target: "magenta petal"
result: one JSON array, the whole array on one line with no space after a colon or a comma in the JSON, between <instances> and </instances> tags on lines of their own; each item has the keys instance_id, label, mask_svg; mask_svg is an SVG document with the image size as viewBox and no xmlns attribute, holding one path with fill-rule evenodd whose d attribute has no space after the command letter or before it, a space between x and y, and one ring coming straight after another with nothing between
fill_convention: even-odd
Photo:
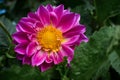
<instances>
[{"instance_id":1,"label":"magenta petal","mask_svg":"<svg viewBox=\"0 0 120 80\"><path fill-rule=\"evenodd\" d=\"M31 56L36 53L37 49L37 46L35 42L31 42L31 44L30 42L26 49L26 55L30 57Z\"/></svg>"},{"instance_id":2,"label":"magenta petal","mask_svg":"<svg viewBox=\"0 0 120 80\"><path fill-rule=\"evenodd\" d=\"M42 24L48 25L49 23L50 25L50 15L47 9L43 6L43 5L39 7L37 13L40 17Z\"/></svg>"},{"instance_id":3,"label":"magenta petal","mask_svg":"<svg viewBox=\"0 0 120 80\"><path fill-rule=\"evenodd\" d=\"M80 20L80 15L79 14L75 14L75 18L74 25L78 25Z\"/></svg>"},{"instance_id":4,"label":"magenta petal","mask_svg":"<svg viewBox=\"0 0 120 80\"><path fill-rule=\"evenodd\" d=\"M54 61L54 64L60 64L58 63L62 62L63 58L62 60L62 56L59 55L59 53L52 53L52 57Z\"/></svg>"},{"instance_id":5,"label":"magenta petal","mask_svg":"<svg viewBox=\"0 0 120 80\"><path fill-rule=\"evenodd\" d=\"M67 41L63 43L63 44L71 46L77 44L75 43L79 40L79 36L81 35L77 35L70 38L67 38Z\"/></svg>"},{"instance_id":6,"label":"magenta petal","mask_svg":"<svg viewBox=\"0 0 120 80\"><path fill-rule=\"evenodd\" d=\"M67 9L63 11L64 16L65 14L69 14L70 13L70 9Z\"/></svg>"},{"instance_id":7,"label":"magenta petal","mask_svg":"<svg viewBox=\"0 0 120 80\"><path fill-rule=\"evenodd\" d=\"M79 39L80 41L81 43L81 41L88 42L88 38L83 34L81 34Z\"/></svg>"},{"instance_id":8,"label":"magenta petal","mask_svg":"<svg viewBox=\"0 0 120 80\"><path fill-rule=\"evenodd\" d=\"M75 14L73 13L69 14L67 14L62 17L60 23L59 21L58 28L60 28L61 29L63 33L69 30L72 26L74 22L74 18Z\"/></svg>"},{"instance_id":9,"label":"magenta petal","mask_svg":"<svg viewBox=\"0 0 120 80\"><path fill-rule=\"evenodd\" d=\"M26 56L25 57L24 55L22 64L26 64L30 65L31 63L31 58Z\"/></svg>"},{"instance_id":10,"label":"magenta petal","mask_svg":"<svg viewBox=\"0 0 120 80\"><path fill-rule=\"evenodd\" d=\"M33 42L36 41L36 34L30 34L29 36L28 34L28 39Z\"/></svg>"},{"instance_id":11,"label":"magenta petal","mask_svg":"<svg viewBox=\"0 0 120 80\"><path fill-rule=\"evenodd\" d=\"M28 33L34 33L34 31L31 25L28 24L22 21L20 21L19 24L20 25L19 28L21 31Z\"/></svg>"},{"instance_id":12,"label":"magenta petal","mask_svg":"<svg viewBox=\"0 0 120 80\"><path fill-rule=\"evenodd\" d=\"M76 26L72 28L68 31L62 34L67 38L72 37L72 36L79 35L81 33L85 32L85 26L79 25Z\"/></svg>"},{"instance_id":13,"label":"magenta petal","mask_svg":"<svg viewBox=\"0 0 120 80\"><path fill-rule=\"evenodd\" d=\"M62 50L61 48L60 52L63 56L67 56L68 58L67 59L69 64L70 62L73 58L74 54L74 50L68 46L66 45L62 45Z\"/></svg>"},{"instance_id":14,"label":"magenta petal","mask_svg":"<svg viewBox=\"0 0 120 80\"><path fill-rule=\"evenodd\" d=\"M85 25L81 25L80 23L80 29L81 29L80 33L85 33L86 29Z\"/></svg>"},{"instance_id":15,"label":"magenta petal","mask_svg":"<svg viewBox=\"0 0 120 80\"><path fill-rule=\"evenodd\" d=\"M18 23L16 26L16 30L17 32L21 32L23 30L20 29L20 25Z\"/></svg>"},{"instance_id":16,"label":"magenta petal","mask_svg":"<svg viewBox=\"0 0 120 80\"><path fill-rule=\"evenodd\" d=\"M53 25L56 26L58 22L58 20L57 15L53 12L51 12L50 15L50 20L51 20Z\"/></svg>"},{"instance_id":17,"label":"magenta petal","mask_svg":"<svg viewBox=\"0 0 120 80\"><path fill-rule=\"evenodd\" d=\"M60 4L62 5L57 6L54 10L54 11L56 14L58 18L58 20L60 20L63 13L64 7L64 5Z\"/></svg>"},{"instance_id":18,"label":"magenta petal","mask_svg":"<svg viewBox=\"0 0 120 80\"><path fill-rule=\"evenodd\" d=\"M51 63L53 60L51 55L52 54L48 55L47 54L45 62L47 63Z\"/></svg>"},{"instance_id":19,"label":"magenta petal","mask_svg":"<svg viewBox=\"0 0 120 80\"><path fill-rule=\"evenodd\" d=\"M39 17L37 16L38 15L32 12L29 12L28 15L28 17L36 20L40 21Z\"/></svg>"},{"instance_id":20,"label":"magenta petal","mask_svg":"<svg viewBox=\"0 0 120 80\"><path fill-rule=\"evenodd\" d=\"M24 55L18 54L16 54L16 58L19 60L23 60Z\"/></svg>"},{"instance_id":21,"label":"magenta petal","mask_svg":"<svg viewBox=\"0 0 120 80\"><path fill-rule=\"evenodd\" d=\"M26 50L27 44L23 43L18 44L15 48L15 52L17 52L19 54L25 55L26 54Z\"/></svg>"},{"instance_id":22,"label":"magenta petal","mask_svg":"<svg viewBox=\"0 0 120 80\"><path fill-rule=\"evenodd\" d=\"M32 66L36 66L34 65L38 66L42 64L45 60L47 55L48 54L41 51L38 51L37 53L33 55L32 60Z\"/></svg>"},{"instance_id":23,"label":"magenta petal","mask_svg":"<svg viewBox=\"0 0 120 80\"><path fill-rule=\"evenodd\" d=\"M29 23L34 24L36 20L32 19L33 18L23 17L21 20L21 21Z\"/></svg>"},{"instance_id":24,"label":"magenta petal","mask_svg":"<svg viewBox=\"0 0 120 80\"><path fill-rule=\"evenodd\" d=\"M36 31L38 31L42 28L44 27L42 23L40 22L36 22L33 27L34 27Z\"/></svg>"},{"instance_id":25,"label":"magenta petal","mask_svg":"<svg viewBox=\"0 0 120 80\"><path fill-rule=\"evenodd\" d=\"M29 41L26 34L23 32L17 32L12 35L12 36L17 43L24 43L29 42Z\"/></svg>"},{"instance_id":26,"label":"magenta petal","mask_svg":"<svg viewBox=\"0 0 120 80\"><path fill-rule=\"evenodd\" d=\"M54 64L52 63L47 63L43 62L45 63L41 64L41 66L39 66L42 72L43 72L51 68Z\"/></svg>"},{"instance_id":27,"label":"magenta petal","mask_svg":"<svg viewBox=\"0 0 120 80\"><path fill-rule=\"evenodd\" d=\"M16 46L18 43L18 42L14 40L13 41L13 42Z\"/></svg>"},{"instance_id":28,"label":"magenta petal","mask_svg":"<svg viewBox=\"0 0 120 80\"><path fill-rule=\"evenodd\" d=\"M48 4L47 7L48 11L51 11L49 12L53 11L53 9L52 5Z\"/></svg>"}]
</instances>

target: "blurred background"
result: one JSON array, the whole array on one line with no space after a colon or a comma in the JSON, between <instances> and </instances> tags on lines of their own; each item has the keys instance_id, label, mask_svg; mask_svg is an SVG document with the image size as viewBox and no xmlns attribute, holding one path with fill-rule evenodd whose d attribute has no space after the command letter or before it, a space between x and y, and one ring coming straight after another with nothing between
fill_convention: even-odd
<instances>
[{"instance_id":1,"label":"blurred background","mask_svg":"<svg viewBox=\"0 0 120 80\"><path fill-rule=\"evenodd\" d=\"M32 11L32 12L36 11L38 7L42 4L44 5L51 4L55 6L59 5L60 4L64 4L66 10L68 8L72 11L81 15L81 18L80 23L86 25L86 30L87 28L86 34L89 38L89 42L87 43L81 43L80 46L76 47L74 58L69 68L65 68L64 63L62 63L56 67L55 65L52 69L45 71L47 72L40 72L38 68L33 68L30 66L26 65L22 65L21 61L19 61L15 58L15 54L13 49L14 45L10 43L10 42L6 33L0 26L0 80L120 80L120 1L118 0L0 0L0 23L4 24L5 25L5 29L11 34L15 32L15 26L20 19L21 18L27 16L27 13Z\"/></svg>"}]
</instances>

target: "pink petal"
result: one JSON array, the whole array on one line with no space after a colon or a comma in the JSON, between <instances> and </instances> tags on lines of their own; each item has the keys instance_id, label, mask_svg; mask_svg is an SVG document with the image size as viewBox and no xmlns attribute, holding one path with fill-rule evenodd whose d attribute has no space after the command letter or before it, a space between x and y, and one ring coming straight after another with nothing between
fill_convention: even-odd
<instances>
[{"instance_id":1,"label":"pink petal","mask_svg":"<svg viewBox=\"0 0 120 80\"><path fill-rule=\"evenodd\" d=\"M17 52L19 54L25 55L26 54L26 50L27 44L23 43L18 44L15 48L15 52Z\"/></svg>"},{"instance_id":2,"label":"pink petal","mask_svg":"<svg viewBox=\"0 0 120 80\"><path fill-rule=\"evenodd\" d=\"M56 14L58 18L58 20L60 20L63 13L64 7L64 5L60 4L62 5L57 6L54 10L54 11Z\"/></svg>"},{"instance_id":3,"label":"pink petal","mask_svg":"<svg viewBox=\"0 0 120 80\"><path fill-rule=\"evenodd\" d=\"M24 55L18 54L16 54L16 58L19 60L23 60Z\"/></svg>"},{"instance_id":4,"label":"pink petal","mask_svg":"<svg viewBox=\"0 0 120 80\"><path fill-rule=\"evenodd\" d=\"M50 19L53 25L56 26L58 22L58 20L57 15L53 12L51 12L50 15Z\"/></svg>"},{"instance_id":5,"label":"pink petal","mask_svg":"<svg viewBox=\"0 0 120 80\"><path fill-rule=\"evenodd\" d=\"M79 14L75 14L75 18L74 25L78 25L80 20L80 15Z\"/></svg>"},{"instance_id":6,"label":"pink petal","mask_svg":"<svg viewBox=\"0 0 120 80\"><path fill-rule=\"evenodd\" d=\"M36 53L37 49L37 46L35 42L30 42L32 43L29 43L26 49L26 55L30 57L31 56Z\"/></svg>"},{"instance_id":7,"label":"pink petal","mask_svg":"<svg viewBox=\"0 0 120 80\"><path fill-rule=\"evenodd\" d=\"M28 39L32 42L36 41L36 34L34 33L29 35L28 34Z\"/></svg>"},{"instance_id":8,"label":"pink petal","mask_svg":"<svg viewBox=\"0 0 120 80\"><path fill-rule=\"evenodd\" d=\"M42 24L48 25L49 23L50 25L50 15L47 9L42 5L38 8L37 13L39 16L41 20Z\"/></svg>"},{"instance_id":9,"label":"pink petal","mask_svg":"<svg viewBox=\"0 0 120 80\"><path fill-rule=\"evenodd\" d=\"M70 13L70 9L67 9L63 11L64 16L65 14L69 14Z\"/></svg>"},{"instance_id":10,"label":"pink petal","mask_svg":"<svg viewBox=\"0 0 120 80\"><path fill-rule=\"evenodd\" d=\"M47 7L48 11L51 11L49 12L53 11L53 8L51 4L48 4Z\"/></svg>"},{"instance_id":11,"label":"pink petal","mask_svg":"<svg viewBox=\"0 0 120 80\"><path fill-rule=\"evenodd\" d=\"M27 33L21 32L17 32L12 35L12 36L17 43L24 43L29 42L28 38L26 34Z\"/></svg>"},{"instance_id":12,"label":"pink petal","mask_svg":"<svg viewBox=\"0 0 120 80\"><path fill-rule=\"evenodd\" d=\"M21 20L21 21L34 24L36 20L32 19L34 18L23 17Z\"/></svg>"},{"instance_id":13,"label":"pink petal","mask_svg":"<svg viewBox=\"0 0 120 80\"><path fill-rule=\"evenodd\" d=\"M68 31L64 33L63 32L64 37L68 38L76 35L80 35L80 33L84 33L85 31L85 26L81 25L76 25L76 26L72 28Z\"/></svg>"},{"instance_id":14,"label":"pink petal","mask_svg":"<svg viewBox=\"0 0 120 80\"><path fill-rule=\"evenodd\" d=\"M75 14L73 13L69 14L67 14L62 17L60 22L59 23L57 27L61 29L63 33L67 31L71 28L72 28L72 26L74 22L74 18Z\"/></svg>"},{"instance_id":15,"label":"pink petal","mask_svg":"<svg viewBox=\"0 0 120 80\"><path fill-rule=\"evenodd\" d=\"M47 55L46 58L45 62L47 63L51 63L53 60L50 52L50 55Z\"/></svg>"},{"instance_id":16,"label":"pink petal","mask_svg":"<svg viewBox=\"0 0 120 80\"><path fill-rule=\"evenodd\" d=\"M80 42L85 41L83 42L88 42L88 40L87 36L86 36L83 34L81 34L79 40Z\"/></svg>"},{"instance_id":17,"label":"pink petal","mask_svg":"<svg viewBox=\"0 0 120 80\"><path fill-rule=\"evenodd\" d=\"M69 64L70 62L73 58L74 54L74 50L68 46L66 45L62 45L62 50L61 48L60 53L64 56L69 57L67 58L68 62Z\"/></svg>"},{"instance_id":18,"label":"pink petal","mask_svg":"<svg viewBox=\"0 0 120 80\"><path fill-rule=\"evenodd\" d=\"M61 57L60 53L52 53L52 57L54 61L54 64L58 64L62 62L63 60L62 55Z\"/></svg>"},{"instance_id":19,"label":"pink petal","mask_svg":"<svg viewBox=\"0 0 120 80\"><path fill-rule=\"evenodd\" d=\"M16 46L18 43L18 42L14 40L13 41L13 42Z\"/></svg>"},{"instance_id":20,"label":"pink petal","mask_svg":"<svg viewBox=\"0 0 120 80\"><path fill-rule=\"evenodd\" d=\"M80 33L85 33L86 29L85 25L81 25L80 23L80 29L81 29Z\"/></svg>"},{"instance_id":21,"label":"pink petal","mask_svg":"<svg viewBox=\"0 0 120 80\"><path fill-rule=\"evenodd\" d=\"M31 58L26 56L24 56L22 64L26 64L30 65L31 63Z\"/></svg>"},{"instance_id":22,"label":"pink petal","mask_svg":"<svg viewBox=\"0 0 120 80\"><path fill-rule=\"evenodd\" d=\"M40 20L37 14L33 13L34 12L29 12L28 15L28 17L36 20L40 21Z\"/></svg>"},{"instance_id":23,"label":"pink petal","mask_svg":"<svg viewBox=\"0 0 120 80\"><path fill-rule=\"evenodd\" d=\"M61 44L63 44L71 46L76 44L76 43L79 39L80 35L77 35L70 38L67 38L67 41Z\"/></svg>"},{"instance_id":24,"label":"pink petal","mask_svg":"<svg viewBox=\"0 0 120 80\"><path fill-rule=\"evenodd\" d=\"M40 29L42 29L44 27L42 23L40 22L36 22L33 27L34 27L36 31L40 31Z\"/></svg>"},{"instance_id":25,"label":"pink petal","mask_svg":"<svg viewBox=\"0 0 120 80\"><path fill-rule=\"evenodd\" d=\"M20 29L20 25L18 23L16 26L16 30L17 32L21 32L23 30Z\"/></svg>"},{"instance_id":26,"label":"pink petal","mask_svg":"<svg viewBox=\"0 0 120 80\"><path fill-rule=\"evenodd\" d=\"M32 66L36 66L34 65L38 66L42 64L45 60L47 55L48 54L41 51L38 51L37 53L33 55L32 60Z\"/></svg>"},{"instance_id":27,"label":"pink petal","mask_svg":"<svg viewBox=\"0 0 120 80\"><path fill-rule=\"evenodd\" d=\"M39 66L41 71L43 72L51 68L54 64L52 63L47 63L43 62L45 63L41 64L41 66Z\"/></svg>"},{"instance_id":28,"label":"pink petal","mask_svg":"<svg viewBox=\"0 0 120 80\"><path fill-rule=\"evenodd\" d=\"M28 33L34 33L34 31L31 25L28 24L24 22L20 21L19 24L21 26L18 26L21 31Z\"/></svg>"}]
</instances>

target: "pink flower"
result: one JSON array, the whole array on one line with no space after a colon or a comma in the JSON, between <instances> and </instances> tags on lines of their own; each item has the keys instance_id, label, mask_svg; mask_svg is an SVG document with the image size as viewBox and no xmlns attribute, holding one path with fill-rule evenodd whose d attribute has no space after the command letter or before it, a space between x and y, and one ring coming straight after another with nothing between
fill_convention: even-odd
<instances>
[{"instance_id":1,"label":"pink flower","mask_svg":"<svg viewBox=\"0 0 120 80\"><path fill-rule=\"evenodd\" d=\"M48 69L54 65L56 65L62 62L64 57L67 57L67 60L69 64L73 58L74 54L74 50L75 46L80 44L82 41L87 42L88 40L88 38L84 35L85 31L85 26L81 24L79 24L80 19L80 15L76 13L70 12L69 10L65 9L64 10L64 5L60 5L56 7L49 4L46 6L41 5L35 13L31 12L29 13L27 17L23 17L16 26L16 30L17 30L13 35L14 43L16 44L15 51L18 59L21 60L23 64L28 64L33 66L37 66L42 70L40 71L44 71Z\"/></svg>"}]
</instances>

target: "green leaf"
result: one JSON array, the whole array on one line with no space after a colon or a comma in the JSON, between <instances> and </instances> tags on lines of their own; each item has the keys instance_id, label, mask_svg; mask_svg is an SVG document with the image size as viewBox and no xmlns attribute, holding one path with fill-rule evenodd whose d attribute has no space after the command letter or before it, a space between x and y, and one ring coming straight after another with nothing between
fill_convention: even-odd
<instances>
[{"instance_id":1,"label":"green leaf","mask_svg":"<svg viewBox=\"0 0 120 80\"><path fill-rule=\"evenodd\" d=\"M96 17L99 23L102 24L107 20L105 19L109 19L107 18L120 14L120 4L119 0L108 0L110 1L106 0L94 0L95 5L96 9Z\"/></svg>"},{"instance_id":2,"label":"green leaf","mask_svg":"<svg viewBox=\"0 0 120 80\"><path fill-rule=\"evenodd\" d=\"M1 18L0 16L0 21L3 22L3 23L10 34L14 33L15 31L15 24L16 26L15 22L10 21L9 19L4 16L2 16Z\"/></svg>"},{"instance_id":3,"label":"green leaf","mask_svg":"<svg viewBox=\"0 0 120 80\"><path fill-rule=\"evenodd\" d=\"M74 77L74 80L80 80L78 79L85 80L90 80L93 76L99 69L101 65L102 65L108 60L107 57L108 57L107 50L110 45L110 44L115 32L115 27L102 27L99 31L94 33L90 38L88 43L84 43L82 44L78 47L77 48L75 51L75 55L74 59L72 63L72 73L74 73L70 76Z\"/></svg>"},{"instance_id":4,"label":"green leaf","mask_svg":"<svg viewBox=\"0 0 120 80\"><path fill-rule=\"evenodd\" d=\"M10 20L5 17L4 16L0 17L0 23L2 24L0 25L0 53L3 53L1 55L5 55L6 54L7 57L9 57L9 58L13 58L13 56L12 55L15 55L13 50L12 38L11 38L11 35L15 32L15 23L11 22ZM11 55L11 54L13 54Z\"/></svg>"},{"instance_id":5,"label":"green leaf","mask_svg":"<svg viewBox=\"0 0 120 80\"><path fill-rule=\"evenodd\" d=\"M120 74L120 56L115 52L117 51L113 51L109 56L109 60L113 68Z\"/></svg>"},{"instance_id":6,"label":"green leaf","mask_svg":"<svg viewBox=\"0 0 120 80\"><path fill-rule=\"evenodd\" d=\"M10 35L14 32L15 32L15 24L14 24L8 19L3 16L1 17L0 18L0 22L2 22L5 26L6 31L7 30ZM8 35L8 33L7 35L1 27L0 28L0 43L1 41L0 45L5 46L9 46L10 42L9 44Z\"/></svg>"},{"instance_id":7,"label":"green leaf","mask_svg":"<svg viewBox=\"0 0 120 80\"><path fill-rule=\"evenodd\" d=\"M5 68L3 68L0 72L0 80L49 80L50 73L51 72L47 71L43 73L38 70L40 69L33 68L27 65L21 66L12 64L12 66Z\"/></svg>"}]
</instances>

